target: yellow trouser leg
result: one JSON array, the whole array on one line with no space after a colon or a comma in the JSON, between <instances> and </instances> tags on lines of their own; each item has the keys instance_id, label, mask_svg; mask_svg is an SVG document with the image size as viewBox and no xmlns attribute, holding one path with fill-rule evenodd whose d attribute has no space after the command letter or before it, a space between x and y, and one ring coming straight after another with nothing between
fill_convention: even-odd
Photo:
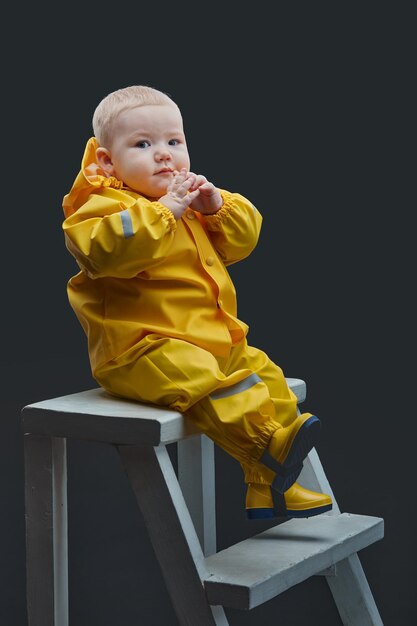
<instances>
[{"instance_id":1,"label":"yellow trouser leg","mask_svg":"<svg viewBox=\"0 0 417 626\"><path fill-rule=\"evenodd\" d=\"M233 350L227 364L227 371L239 368L247 368L256 373L267 387L269 395L275 409L273 420L276 429L288 426L297 419L297 399L295 395L289 388L281 368L271 361L267 354L243 342ZM271 484L274 474L262 464L257 464L241 462L246 483Z\"/></svg>"},{"instance_id":2,"label":"yellow trouser leg","mask_svg":"<svg viewBox=\"0 0 417 626\"><path fill-rule=\"evenodd\" d=\"M296 397L288 388L282 370L268 359L267 355L243 342L233 349L227 359L217 358L201 348L180 340L149 335L115 363L95 373L97 381L112 393L137 400L174 408L189 415L212 440L241 463L246 482L271 483L275 474L258 462L273 433L282 426L292 423L296 418Z\"/></svg>"}]
</instances>

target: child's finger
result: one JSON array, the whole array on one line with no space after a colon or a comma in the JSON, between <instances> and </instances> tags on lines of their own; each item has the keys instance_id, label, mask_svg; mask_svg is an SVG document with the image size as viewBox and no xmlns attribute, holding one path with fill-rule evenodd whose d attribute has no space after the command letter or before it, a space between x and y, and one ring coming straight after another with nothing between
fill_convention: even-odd
<instances>
[{"instance_id":1,"label":"child's finger","mask_svg":"<svg viewBox=\"0 0 417 626\"><path fill-rule=\"evenodd\" d=\"M192 177L185 179L179 186L188 190L191 188L194 182L194 179Z\"/></svg>"},{"instance_id":2,"label":"child's finger","mask_svg":"<svg viewBox=\"0 0 417 626\"><path fill-rule=\"evenodd\" d=\"M205 192L206 193L211 193L215 190L215 186L211 182L207 181L205 183L200 186L201 191Z\"/></svg>"},{"instance_id":3,"label":"child's finger","mask_svg":"<svg viewBox=\"0 0 417 626\"><path fill-rule=\"evenodd\" d=\"M187 172L186 168L182 168L180 171L176 170L174 172L174 180L176 180L179 182L187 178Z\"/></svg>"},{"instance_id":4,"label":"child's finger","mask_svg":"<svg viewBox=\"0 0 417 626\"><path fill-rule=\"evenodd\" d=\"M175 179L174 180L172 184L172 188L169 190L183 197L187 194L191 187L193 183L193 179L188 178L184 180L178 179L179 180Z\"/></svg>"},{"instance_id":5,"label":"child's finger","mask_svg":"<svg viewBox=\"0 0 417 626\"><path fill-rule=\"evenodd\" d=\"M190 203L199 195L200 191L199 187L198 189L194 190L195 191L190 191L188 195L188 199L190 200Z\"/></svg>"},{"instance_id":6,"label":"child's finger","mask_svg":"<svg viewBox=\"0 0 417 626\"><path fill-rule=\"evenodd\" d=\"M193 174L191 175L195 177L195 181L193 187L195 189L198 187L202 186L207 180L203 175L199 175Z\"/></svg>"}]
</instances>

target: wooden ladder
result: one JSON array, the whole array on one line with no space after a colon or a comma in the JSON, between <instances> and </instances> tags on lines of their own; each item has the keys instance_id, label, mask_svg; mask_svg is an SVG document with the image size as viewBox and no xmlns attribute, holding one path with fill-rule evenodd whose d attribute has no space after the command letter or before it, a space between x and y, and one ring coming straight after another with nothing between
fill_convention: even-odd
<instances>
[{"instance_id":1,"label":"wooden ladder","mask_svg":"<svg viewBox=\"0 0 417 626\"><path fill-rule=\"evenodd\" d=\"M340 512L316 451L310 452L298 481L306 488L327 493L333 497L333 511L308 519L292 519L220 551L216 549L214 444L201 434L187 417L174 411L116 398L99 388L27 405L21 410L25 445L25 482L27 561L27 605L29 626L68 626L68 577L66 441L68 437L109 443L117 447L141 511L179 622L183 626L228 626L224 608L252 609L313 575L325 575L343 623L350 626L381 626L382 622L357 554L358 551L383 537L383 519ZM306 386L303 380L286 378L301 404L306 395ZM166 446L174 442L178 445L178 477L174 470Z\"/></svg>"}]
</instances>

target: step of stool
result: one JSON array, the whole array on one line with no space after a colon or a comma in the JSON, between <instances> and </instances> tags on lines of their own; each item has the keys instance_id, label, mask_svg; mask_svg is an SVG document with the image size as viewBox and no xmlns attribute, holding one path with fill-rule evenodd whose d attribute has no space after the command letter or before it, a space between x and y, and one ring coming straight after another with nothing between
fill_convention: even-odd
<instances>
[{"instance_id":1,"label":"step of stool","mask_svg":"<svg viewBox=\"0 0 417 626\"><path fill-rule=\"evenodd\" d=\"M60 437L68 437L120 444L140 444L156 446L162 444L168 444L200 433L191 420L177 411L112 396L101 388L96 388L27 405L22 410L22 426L24 433ZM306 384L302 379L287 378L287 383L296 395L300 403L306 398Z\"/></svg>"},{"instance_id":2,"label":"step of stool","mask_svg":"<svg viewBox=\"0 0 417 626\"><path fill-rule=\"evenodd\" d=\"M208 575L203 579L209 604L238 609L251 609L265 602L313 575L319 573L383 537L383 519L375 517L344 513L335 515L322 515L309 519L293 519L243 541L206 558L205 565Z\"/></svg>"},{"instance_id":3,"label":"step of stool","mask_svg":"<svg viewBox=\"0 0 417 626\"><path fill-rule=\"evenodd\" d=\"M22 427L25 434L31 434L84 439L117 444L140 444L156 446L170 443L200 432L186 417L177 411L123 399L111 395L101 388L89 390L43 401L26 406L22 410Z\"/></svg>"}]
</instances>

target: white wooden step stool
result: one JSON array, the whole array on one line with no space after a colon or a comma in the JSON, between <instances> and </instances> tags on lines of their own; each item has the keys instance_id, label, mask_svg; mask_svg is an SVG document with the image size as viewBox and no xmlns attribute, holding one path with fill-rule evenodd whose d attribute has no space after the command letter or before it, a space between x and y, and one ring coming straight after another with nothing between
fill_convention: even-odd
<instances>
[{"instance_id":1,"label":"white wooden step stool","mask_svg":"<svg viewBox=\"0 0 417 626\"><path fill-rule=\"evenodd\" d=\"M305 487L330 494L333 499L333 511L308 519L290 520L216 553L214 444L197 430L190 419L177 412L116 398L99 388L27 405L22 410L22 425L25 436L25 475L27 562L27 605L29 626L68 626L68 578L66 470L66 441L68 437L109 443L117 446L140 508L179 622L183 626L228 626L223 607L251 609L313 575L325 575L344 624L351 626L381 626L382 622L357 555L358 551L383 537L383 519L345 513L341 514L316 452L311 450L298 481ZM306 395L306 386L303 380L286 378L301 404ZM166 445L175 442L178 446L178 478L173 468Z\"/></svg>"}]
</instances>

